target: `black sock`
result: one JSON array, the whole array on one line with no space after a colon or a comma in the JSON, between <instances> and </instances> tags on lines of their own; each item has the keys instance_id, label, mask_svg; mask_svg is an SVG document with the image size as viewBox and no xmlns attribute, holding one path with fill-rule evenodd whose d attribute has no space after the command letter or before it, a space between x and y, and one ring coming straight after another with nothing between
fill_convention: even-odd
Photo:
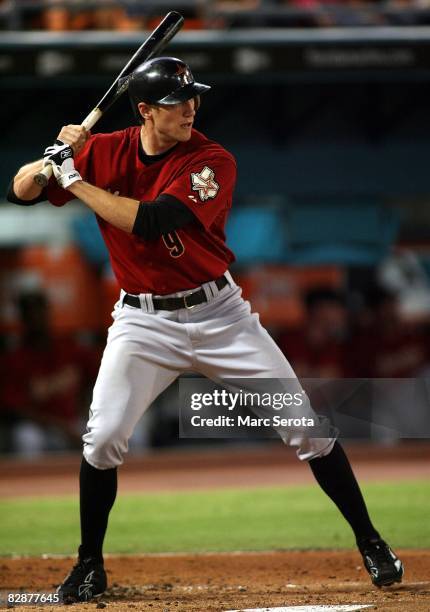
<instances>
[{"instance_id":1,"label":"black sock","mask_svg":"<svg viewBox=\"0 0 430 612\"><path fill-rule=\"evenodd\" d=\"M81 545L79 549L79 557L83 559L91 556L102 562L103 558L102 553L103 542L107 527L109 514L116 497L117 487L117 468L102 470L92 467L83 457L80 472L80 508L81 530Z\"/></svg>"},{"instance_id":2,"label":"black sock","mask_svg":"<svg viewBox=\"0 0 430 612\"><path fill-rule=\"evenodd\" d=\"M314 475L320 486L336 505L351 527L355 535L357 542L371 538L380 537L370 519L362 494L347 457L341 445L336 441L332 450L329 454L323 457L310 460L309 464Z\"/></svg>"}]
</instances>

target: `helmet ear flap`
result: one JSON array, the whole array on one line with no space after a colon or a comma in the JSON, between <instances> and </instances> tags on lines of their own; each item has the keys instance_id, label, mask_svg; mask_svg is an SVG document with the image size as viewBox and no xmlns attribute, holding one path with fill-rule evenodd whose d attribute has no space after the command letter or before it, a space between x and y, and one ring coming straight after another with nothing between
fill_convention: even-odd
<instances>
[{"instance_id":1,"label":"helmet ear flap","mask_svg":"<svg viewBox=\"0 0 430 612\"><path fill-rule=\"evenodd\" d=\"M200 107L201 103L201 99L200 95L198 95L194 97L195 107L194 105L194 110L197 111Z\"/></svg>"}]
</instances>

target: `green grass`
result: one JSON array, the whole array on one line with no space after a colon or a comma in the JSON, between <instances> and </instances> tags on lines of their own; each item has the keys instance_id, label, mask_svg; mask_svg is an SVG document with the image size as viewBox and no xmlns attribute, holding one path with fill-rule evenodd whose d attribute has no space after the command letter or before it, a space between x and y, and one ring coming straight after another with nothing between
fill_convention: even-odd
<instances>
[{"instance_id":1,"label":"green grass","mask_svg":"<svg viewBox=\"0 0 430 612\"><path fill-rule=\"evenodd\" d=\"M294 486L296 487L177 493L166 493L135 495L120 495L112 512L105 550L111 553L172 552L286 549L291 548L348 548L354 545L352 533L333 505L317 486ZM30 498L8 499L0 501L0 555L21 554L38 555L44 553L74 553L79 542L78 507L77 499L70 497ZM363 487L370 511L378 527L394 547L430 547L430 532L426 518L430 493L430 483L422 481L369 485Z\"/></svg>"}]
</instances>

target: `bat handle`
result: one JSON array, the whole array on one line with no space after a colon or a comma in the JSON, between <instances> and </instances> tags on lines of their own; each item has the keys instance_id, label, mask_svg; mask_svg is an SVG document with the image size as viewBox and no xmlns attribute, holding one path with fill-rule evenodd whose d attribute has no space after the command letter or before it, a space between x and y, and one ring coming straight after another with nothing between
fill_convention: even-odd
<instances>
[{"instance_id":1,"label":"bat handle","mask_svg":"<svg viewBox=\"0 0 430 612\"><path fill-rule=\"evenodd\" d=\"M46 187L48 183L49 179L52 175L52 166L44 166L40 172L34 175L33 179L35 183L42 187ZM90 130L97 122L103 114L99 108L94 108L89 114L83 121L81 124L85 129Z\"/></svg>"}]
</instances>

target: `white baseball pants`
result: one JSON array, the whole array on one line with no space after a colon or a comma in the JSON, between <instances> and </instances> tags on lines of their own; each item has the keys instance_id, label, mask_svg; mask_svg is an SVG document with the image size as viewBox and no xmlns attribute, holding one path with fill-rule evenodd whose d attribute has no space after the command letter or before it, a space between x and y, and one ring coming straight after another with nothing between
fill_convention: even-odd
<instances>
[{"instance_id":1,"label":"white baseball pants","mask_svg":"<svg viewBox=\"0 0 430 612\"><path fill-rule=\"evenodd\" d=\"M288 379L296 388L288 388L292 393L302 392L302 388L286 358L265 329L260 324L258 314L251 314L250 305L241 298L241 291L227 271L228 285L219 291L213 281L202 285L209 301L190 309L182 309L174 311L154 311L151 294L140 294L141 309L122 304L123 292L114 309L113 316L114 321L108 332L107 342L94 390L87 430L83 437L85 458L94 468L107 469L122 464L135 425L154 400L183 372L197 372L213 380L257 378ZM290 435L280 434L285 444L297 447L297 455L303 461L328 454L334 445L335 437L311 437L305 432L296 431ZM315 416L308 402L299 414L309 417ZM179 292L171 296L180 296L187 292Z\"/></svg>"}]
</instances>

